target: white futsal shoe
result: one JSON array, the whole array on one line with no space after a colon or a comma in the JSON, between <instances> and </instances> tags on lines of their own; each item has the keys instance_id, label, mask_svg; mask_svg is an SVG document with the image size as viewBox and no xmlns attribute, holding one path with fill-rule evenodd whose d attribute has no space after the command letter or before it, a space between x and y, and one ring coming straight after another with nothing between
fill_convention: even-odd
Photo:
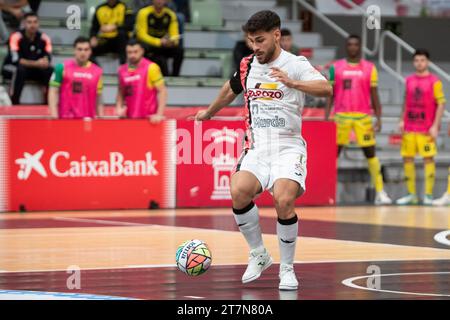
<instances>
[{"instance_id":1,"label":"white futsal shoe","mask_svg":"<svg viewBox=\"0 0 450 320\"><path fill-rule=\"evenodd\" d=\"M284 264L280 264L280 270L279 275L280 281L279 286L279 290L297 290L298 288L298 281L295 274L294 270L293 265Z\"/></svg>"},{"instance_id":2,"label":"white futsal shoe","mask_svg":"<svg viewBox=\"0 0 450 320\"><path fill-rule=\"evenodd\" d=\"M255 280L259 278L262 272L272 265L273 261L272 257L270 255L265 248L263 250L259 250L255 249L250 251L249 260L248 266L242 277L242 283L247 283Z\"/></svg>"},{"instance_id":3,"label":"white futsal shoe","mask_svg":"<svg viewBox=\"0 0 450 320\"><path fill-rule=\"evenodd\" d=\"M409 194L397 200L396 203L398 205L416 205L420 202L419 201L416 195L412 194Z\"/></svg>"},{"instance_id":4,"label":"white futsal shoe","mask_svg":"<svg viewBox=\"0 0 450 320\"><path fill-rule=\"evenodd\" d=\"M375 205L387 205L392 204L392 201L384 190L381 191L376 193L375 201Z\"/></svg>"},{"instance_id":5,"label":"white futsal shoe","mask_svg":"<svg viewBox=\"0 0 450 320\"><path fill-rule=\"evenodd\" d=\"M450 194L446 192L441 198L434 200L433 199L432 205L437 206L446 206L450 205Z\"/></svg>"}]
</instances>

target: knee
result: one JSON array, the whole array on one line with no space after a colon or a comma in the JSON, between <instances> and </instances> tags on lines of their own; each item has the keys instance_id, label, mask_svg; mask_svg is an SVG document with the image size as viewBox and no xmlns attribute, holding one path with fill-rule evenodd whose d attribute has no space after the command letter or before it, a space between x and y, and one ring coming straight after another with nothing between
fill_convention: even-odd
<instances>
[{"instance_id":1,"label":"knee","mask_svg":"<svg viewBox=\"0 0 450 320\"><path fill-rule=\"evenodd\" d=\"M376 156L375 147L376 146L370 146L372 147L367 147L363 148L363 152L365 156L367 159L371 159L375 157Z\"/></svg>"},{"instance_id":2,"label":"knee","mask_svg":"<svg viewBox=\"0 0 450 320\"><path fill-rule=\"evenodd\" d=\"M428 158L424 158L424 163L427 164L434 163L434 158L432 157L426 157Z\"/></svg>"},{"instance_id":3,"label":"knee","mask_svg":"<svg viewBox=\"0 0 450 320\"><path fill-rule=\"evenodd\" d=\"M17 75L21 75L26 73L26 67L20 64L18 64L16 68L16 71Z\"/></svg>"},{"instance_id":4,"label":"knee","mask_svg":"<svg viewBox=\"0 0 450 320\"><path fill-rule=\"evenodd\" d=\"M241 209L239 208L247 205L252 201L254 196L251 191L248 190L239 185L237 186L232 186L231 189L231 195L233 202L233 206L237 207L237 209Z\"/></svg>"},{"instance_id":5,"label":"knee","mask_svg":"<svg viewBox=\"0 0 450 320\"><path fill-rule=\"evenodd\" d=\"M45 76L49 79L50 79L54 71L54 68L51 66L50 66L46 69L45 70Z\"/></svg>"},{"instance_id":6,"label":"knee","mask_svg":"<svg viewBox=\"0 0 450 320\"><path fill-rule=\"evenodd\" d=\"M280 218L286 218L288 217L283 217L283 215L288 215L293 211L295 204L295 198L292 197L288 195L282 194L281 195L275 196L274 199L276 208Z\"/></svg>"},{"instance_id":7,"label":"knee","mask_svg":"<svg viewBox=\"0 0 450 320\"><path fill-rule=\"evenodd\" d=\"M184 50L182 46L179 44L175 47L173 47L173 50L175 57L182 58L184 54Z\"/></svg>"}]
</instances>

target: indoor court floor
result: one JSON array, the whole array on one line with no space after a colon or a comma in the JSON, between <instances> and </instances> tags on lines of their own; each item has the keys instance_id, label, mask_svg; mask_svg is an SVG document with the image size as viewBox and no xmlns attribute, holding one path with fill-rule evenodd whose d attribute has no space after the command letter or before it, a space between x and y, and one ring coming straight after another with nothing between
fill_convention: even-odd
<instances>
[{"instance_id":1,"label":"indoor court floor","mask_svg":"<svg viewBox=\"0 0 450 320\"><path fill-rule=\"evenodd\" d=\"M295 268L300 284L299 291L278 291L278 264L272 265L258 280L246 285L241 284L241 277L246 266L248 251L246 243L236 226L230 209L199 209L26 213L0 214L0 299L221 299L287 299L450 299L450 207L441 207L356 206L352 207L307 207L296 210L300 219ZM196 277L189 277L176 269L174 259L178 245L189 239L201 239L209 245L212 253L212 265L206 274ZM275 213L274 208L260 208L260 219L265 244L275 261L279 261Z\"/></svg>"}]
</instances>

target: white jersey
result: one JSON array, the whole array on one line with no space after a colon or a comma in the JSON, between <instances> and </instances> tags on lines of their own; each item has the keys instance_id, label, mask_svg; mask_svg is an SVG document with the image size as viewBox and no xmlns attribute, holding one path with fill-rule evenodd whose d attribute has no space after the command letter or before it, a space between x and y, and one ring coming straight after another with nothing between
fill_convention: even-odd
<instances>
[{"instance_id":1,"label":"white jersey","mask_svg":"<svg viewBox=\"0 0 450 320\"><path fill-rule=\"evenodd\" d=\"M316 80L326 80L309 62L304 56L296 56L283 50L280 55L275 61L265 64L260 64L254 55L242 59L239 70L230 80L231 88L236 95L244 92L245 105L247 113L247 131L245 148L250 149L264 147L276 138L279 143L302 140L301 134L302 112L306 95L303 92L290 88L270 77L271 67L276 67L288 74L290 79L307 81Z\"/></svg>"}]
</instances>

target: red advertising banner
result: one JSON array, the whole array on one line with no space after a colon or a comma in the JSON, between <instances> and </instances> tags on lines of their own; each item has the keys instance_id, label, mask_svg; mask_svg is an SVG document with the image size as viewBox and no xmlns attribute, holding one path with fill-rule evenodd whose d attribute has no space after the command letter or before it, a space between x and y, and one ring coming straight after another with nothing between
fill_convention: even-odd
<instances>
[{"instance_id":1,"label":"red advertising banner","mask_svg":"<svg viewBox=\"0 0 450 320\"><path fill-rule=\"evenodd\" d=\"M6 206L7 210L61 210L143 208L148 208L151 202L162 208L173 208L175 204L175 162L172 154L176 127L176 120L170 120L158 125L152 125L148 121L112 120L81 121L77 120L12 120L3 123L3 130L6 134L7 148L7 187L8 193Z\"/></svg>"},{"instance_id":2,"label":"red advertising banner","mask_svg":"<svg viewBox=\"0 0 450 320\"><path fill-rule=\"evenodd\" d=\"M229 185L231 173L242 150L244 133L244 121L210 121L198 123L187 120L169 120L155 126L144 120L96 120L92 121L68 120L0 120L0 211L10 211L123 209L146 208L150 206L163 208L186 207L227 207L231 205ZM307 191L298 201L298 205L327 205L335 203L336 189L336 153L335 126L333 122L305 121L303 125L303 135L308 144L308 162ZM273 206L273 200L271 195L265 191L256 201L261 206Z\"/></svg>"},{"instance_id":3,"label":"red advertising banner","mask_svg":"<svg viewBox=\"0 0 450 320\"><path fill-rule=\"evenodd\" d=\"M177 140L177 207L216 207L231 206L229 187L231 173L242 150L242 140L244 136L244 121L210 121L199 124L192 121L178 121ZM303 134L308 146L308 160L307 164L308 176L306 181L307 191L298 201L298 205L327 205L334 204L336 199L336 181L337 177L336 160L336 141L335 124L331 122L315 121L304 121L303 126ZM273 200L269 192L264 192L255 202L261 206L273 206Z\"/></svg>"}]
</instances>

